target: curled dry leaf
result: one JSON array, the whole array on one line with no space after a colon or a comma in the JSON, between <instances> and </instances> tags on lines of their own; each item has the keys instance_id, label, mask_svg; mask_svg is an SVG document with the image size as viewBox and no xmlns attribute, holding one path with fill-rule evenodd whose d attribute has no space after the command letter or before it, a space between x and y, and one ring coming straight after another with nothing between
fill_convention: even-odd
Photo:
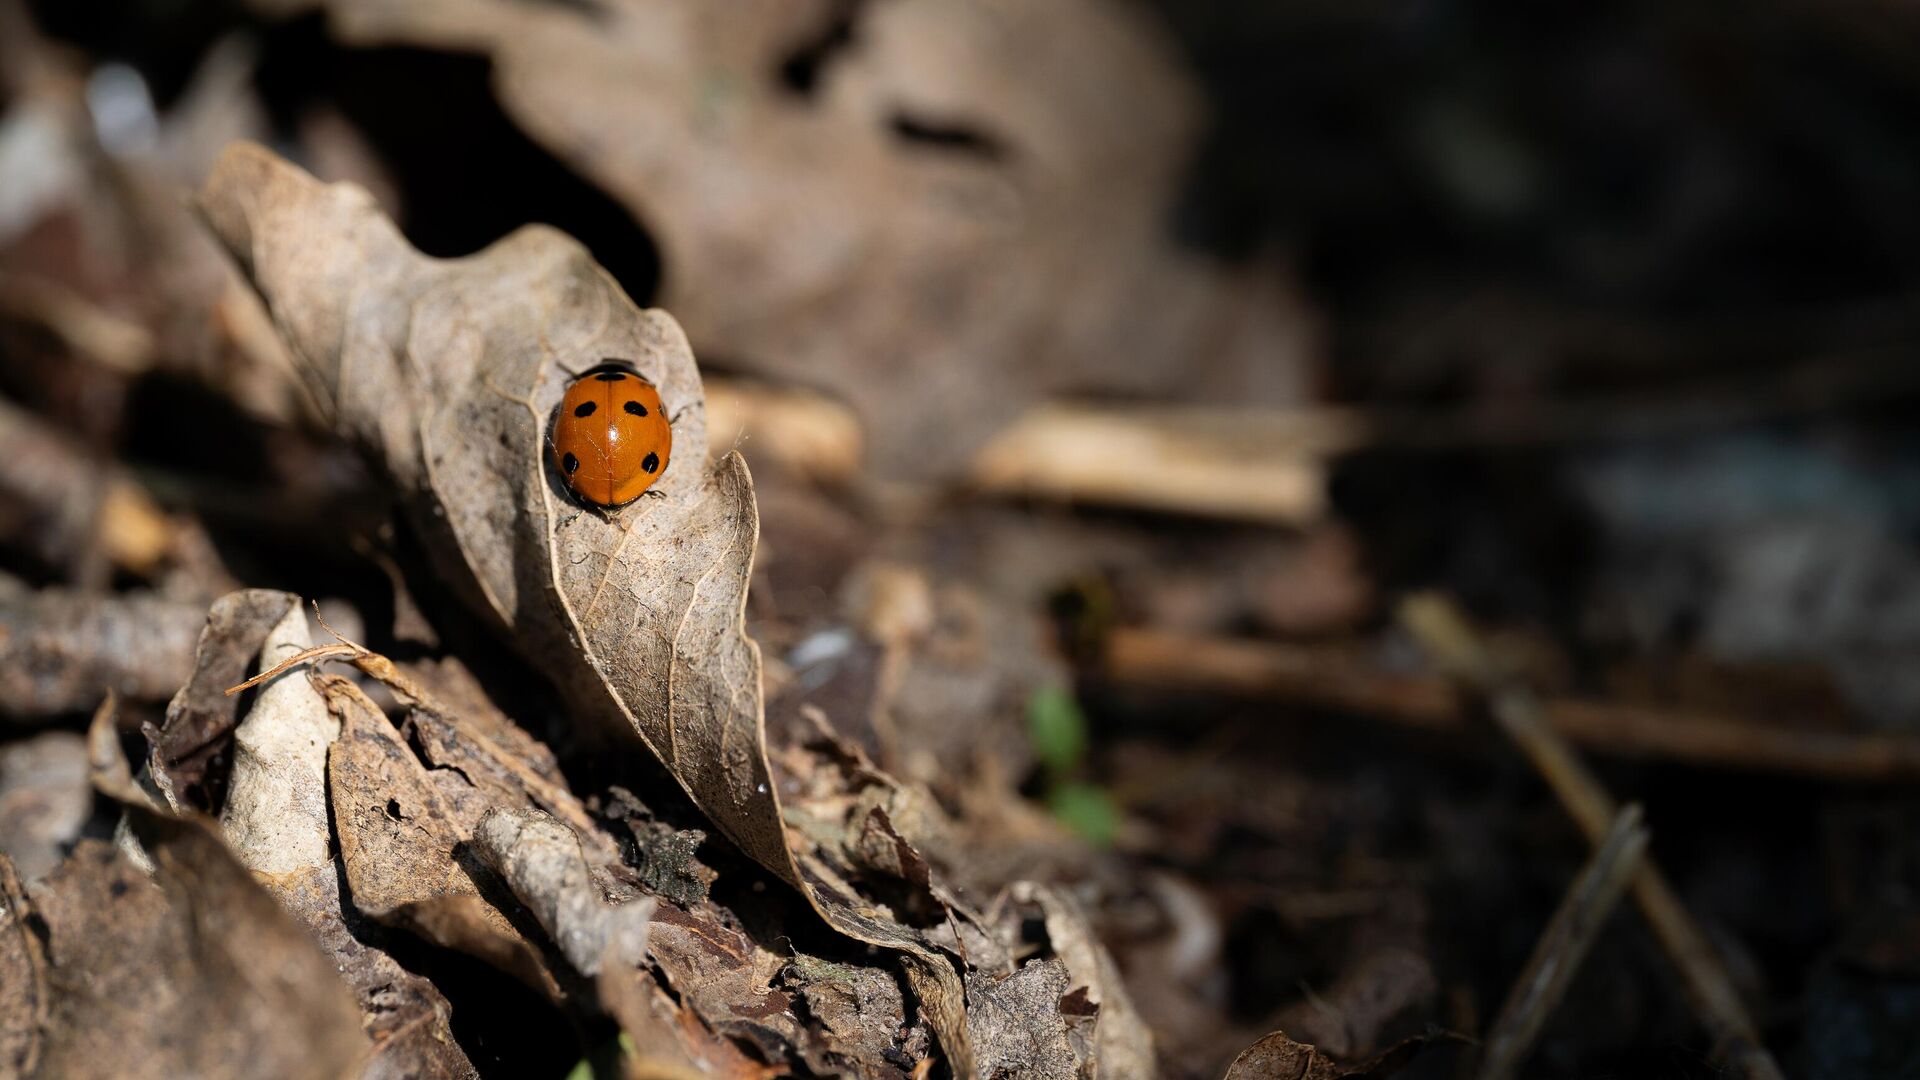
<instances>
[{"instance_id":1,"label":"curled dry leaf","mask_svg":"<svg viewBox=\"0 0 1920 1080\"><path fill-rule=\"evenodd\" d=\"M540 952L482 892L475 873L491 877L485 869L455 855L467 839L425 770L376 705L349 681L331 676L322 680L323 695L341 723L341 733L328 755L329 796L350 899L355 909L385 924L406 928L433 942L481 958L558 1001L566 997Z\"/></svg>"},{"instance_id":2,"label":"curled dry leaf","mask_svg":"<svg viewBox=\"0 0 1920 1080\"><path fill-rule=\"evenodd\" d=\"M707 472L699 377L684 337L669 315L637 309L576 243L546 228L525 228L476 256L443 262L417 254L357 188L322 185L259 147L240 145L223 155L200 197L210 223L261 292L337 429L359 442L392 478L441 572L567 694L579 716L640 737L705 812L746 854L802 889L832 926L860 940L898 950L957 1075L970 1075L960 980L949 962L916 932L893 921L864 900L802 873L792 856L765 754L758 650L744 632L742 609L758 530L751 481L737 453ZM586 368L606 357L628 359L658 388L675 425L675 454L651 493L611 521L569 500L544 445L549 417L564 390L565 371ZM349 720L340 746L371 747L372 725ZM365 797L335 813L378 830Z\"/></svg>"},{"instance_id":3,"label":"curled dry leaf","mask_svg":"<svg viewBox=\"0 0 1920 1080\"><path fill-rule=\"evenodd\" d=\"M1092 1010L1092 1033L1075 1052L1089 1065L1091 1074L1107 1080L1147 1080L1157 1074L1152 1032L1132 1003L1114 960L1094 935L1081 908L1064 890L1024 881L1009 890L1015 901L1036 904L1042 911L1049 943L1066 971L1071 989L1067 996L1085 1005L1081 1012Z\"/></svg>"},{"instance_id":4,"label":"curled dry leaf","mask_svg":"<svg viewBox=\"0 0 1920 1080\"><path fill-rule=\"evenodd\" d=\"M1178 247L1167 219L1202 126L1199 96L1144 10L1110 0L842 3L825 0L606 0L590 4L511 5L478 0L254 0L263 9L323 7L335 34L354 44L435 47L489 55L502 104L530 134L622 202L657 237L665 265L663 300L701 347L795 383L821 385L854 403L870 430L876 465L896 475L926 475L958 465L984 438L1048 392L1092 386L1127 395L1278 403L1304 397L1310 342L1288 284L1266 266L1243 270Z\"/></svg>"},{"instance_id":5,"label":"curled dry leaf","mask_svg":"<svg viewBox=\"0 0 1920 1080\"><path fill-rule=\"evenodd\" d=\"M429 1078L472 1077L476 1071L451 1033L451 1005L432 983L401 966L380 945L381 934L343 904L328 814L326 765L329 748L341 726L305 670L292 670L264 683L234 732L231 776L221 813L222 828L238 860L310 932L356 996L365 1032L374 1045L362 1075ZM310 645L306 616L296 597L286 594L256 595L261 610L272 611L272 595L284 599L284 614L258 645L257 670L265 672ZM250 646L224 633L202 640L213 652L241 652ZM205 699L214 687L189 685L182 693L183 699ZM200 663L198 677L219 680L218 663Z\"/></svg>"},{"instance_id":6,"label":"curled dry leaf","mask_svg":"<svg viewBox=\"0 0 1920 1080\"><path fill-rule=\"evenodd\" d=\"M271 630L285 620L298 604L297 596L270 590L246 590L223 596L201 617L199 635L188 670L191 676L178 682L159 732L149 732L150 747L147 768L153 783L175 811L191 808L212 812L224 802L225 763L231 760L231 739L244 699L225 694L225 690L246 678Z\"/></svg>"},{"instance_id":7,"label":"curled dry leaf","mask_svg":"<svg viewBox=\"0 0 1920 1080\"><path fill-rule=\"evenodd\" d=\"M562 1004L596 1005L619 1022L647 1056L629 1061L645 1075L764 1076L729 1035L753 1042L768 1059L781 1062L797 1048L811 1060L825 1054L789 1007L787 996L769 988L785 959L731 926L701 890L678 906L660 905L634 888L635 874L619 862L619 845L551 775L551 753L505 718L444 664L422 680L379 655L348 647L351 661L410 701L404 742L351 684L329 678L321 683L348 725L333 755L332 789L349 878L378 882L354 900L371 915L480 956L534 983ZM458 713L421 683L453 691L464 704ZM535 952L534 939L554 941L560 957ZM527 937L516 942L505 935L500 914ZM476 893L499 910L476 908ZM645 815L629 795L624 810ZM639 966L643 926L647 966ZM889 1028L906 1023L897 1009ZM516 918L522 903L532 918Z\"/></svg>"},{"instance_id":8,"label":"curled dry leaf","mask_svg":"<svg viewBox=\"0 0 1920 1080\"><path fill-rule=\"evenodd\" d=\"M219 817L237 859L260 874L281 875L331 865L325 781L327 748L339 734L339 724L304 672L294 670L268 682L259 689L249 712L234 730L230 786ZM258 670L265 671L310 645L306 616L295 598L288 594L285 614L270 630L258 650Z\"/></svg>"}]
</instances>

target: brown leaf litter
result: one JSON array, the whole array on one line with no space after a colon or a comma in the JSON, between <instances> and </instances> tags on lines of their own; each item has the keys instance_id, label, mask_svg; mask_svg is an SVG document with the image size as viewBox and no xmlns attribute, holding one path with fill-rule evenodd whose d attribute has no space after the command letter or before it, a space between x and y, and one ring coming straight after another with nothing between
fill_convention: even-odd
<instances>
[{"instance_id":1,"label":"brown leaf litter","mask_svg":"<svg viewBox=\"0 0 1920 1080\"><path fill-rule=\"evenodd\" d=\"M766 758L758 652L741 621L757 530L751 479L737 453L706 472L699 376L684 338L666 313L637 309L575 243L547 229L526 228L472 258L441 261L419 256L356 188L321 185L257 147L241 146L226 153L200 197L210 222L264 296L336 429L359 444L393 480L440 573L563 691L577 715L612 736L637 735L716 825L747 855L795 886L841 934L897 952L919 1010L957 1076L975 1075L965 988L955 962L989 939L928 874L907 833L876 836L871 827L923 829L911 792L865 764L854 769L883 801L846 817L847 803L787 804ZM473 861L448 860L481 821L458 821L411 750L348 681L323 682L344 731L330 758L335 817L354 903L445 942L474 946L474 919L443 920L448 903L485 921L495 948L509 938ZM578 509L565 495L542 444L546 421L566 382L565 374L610 356L631 360L659 389L676 426L676 455L649 497L612 519ZM589 852L605 841L562 788L522 768L511 777L527 801L568 823ZM370 653L331 647L412 700L419 715L446 713ZM861 893L868 882L902 877L902 911ZM853 830L789 828L788 813L848 821ZM612 1000L645 1002L647 994L616 991ZM774 974L748 965L757 984Z\"/></svg>"},{"instance_id":2,"label":"brown leaf litter","mask_svg":"<svg viewBox=\"0 0 1920 1080\"><path fill-rule=\"evenodd\" d=\"M369 1045L353 997L307 931L236 860L210 822L154 810L135 783L114 739L111 701L96 720L92 754L97 788L122 803L151 865L151 877L122 850L90 839L29 892L21 891L10 862L0 861L6 904L0 954L9 1006L0 1015L10 1071L51 1076L86 1075L154 1076L263 1074L321 1078L339 1077L361 1063Z\"/></svg>"}]
</instances>

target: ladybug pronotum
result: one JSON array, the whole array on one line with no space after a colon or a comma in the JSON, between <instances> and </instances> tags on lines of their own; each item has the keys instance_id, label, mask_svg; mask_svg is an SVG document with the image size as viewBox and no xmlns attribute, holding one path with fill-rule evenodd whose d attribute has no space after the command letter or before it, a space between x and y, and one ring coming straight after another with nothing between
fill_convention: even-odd
<instances>
[{"instance_id":1,"label":"ladybug pronotum","mask_svg":"<svg viewBox=\"0 0 1920 1080\"><path fill-rule=\"evenodd\" d=\"M610 359L576 376L565 391L553 425L551 443L554 459L569 490L586 505L601 509L619 508L644 495L668 467L673 433L657 389L642 377L631 362Z\"/></svg>"}]
</instances>

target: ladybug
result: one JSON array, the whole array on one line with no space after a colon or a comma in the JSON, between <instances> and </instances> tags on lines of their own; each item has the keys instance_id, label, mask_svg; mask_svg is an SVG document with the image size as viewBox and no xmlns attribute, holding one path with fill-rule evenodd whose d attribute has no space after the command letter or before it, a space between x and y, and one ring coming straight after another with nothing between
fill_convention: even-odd
<instances>
[{"instance_id":1,"label":"ladybug","mask_svg":"<svg viewBox=\"0 0 1920 1080\"><path fill-rule=\"evenodd\" d=\"M555 418L550 439L554 460L569 490L584 503L596 509L620 508L646 493L668 466L672 442L671 426L657 389L628 361L610 359L574 377L566 389Z\"/></svg>"}]
</instances>

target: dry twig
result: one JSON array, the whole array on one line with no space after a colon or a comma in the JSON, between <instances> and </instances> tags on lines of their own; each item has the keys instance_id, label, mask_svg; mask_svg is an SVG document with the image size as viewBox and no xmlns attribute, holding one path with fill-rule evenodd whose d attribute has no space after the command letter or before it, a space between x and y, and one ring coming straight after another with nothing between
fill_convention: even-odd
<instances>
[{"instance_id":1,"label":"dry twig","mask_svg":"<svg viewBox=\"0 0 1920 1080\"><path fill-rule=\"evenodd\" d=\"M1468 729L1471 714L1451 681L1441 675L1384 673L1349 650L1244 639L1182 635L1142 629L1120 629L1109 635L1105 653L1106 674L1129 685L1200 690L1282 700L1373 717L1408 727L1452 732ZM1603 753L1810 775L1830 780L1882 782L1920 776L1920 739L1889 734L1799 730L1768 726L1694 712L1560 698L1536 701L1543 722L1561 737L1581 747Z\"/></svg>"},{"instance_id":2,"label":"dry twig","mask_svg":"<svg viewBox=\"0 0 1920 1080\"><path fill-rule=\"evenodd\" d=\"M1035 409L998 435L972 462L969 482L982 493L1062 499L1295 526L1318 520L1325 511L1325 461L1334 454L1360 443L1362 430L1356 418L1344 412L1211 409L1120 409L1052 403Z\"/></svg>"},{"instance_id":3,"label":"dry twig","mask_svg":"<svg viewBox=\"0 0 1920 1080\"><path fill-rule=\"evenodd\" d=\"M1429 595L1411 598L1402 605L1399 617L1437 660L1486 697L1495 721L1534 766L1593 845L1603 845L1618 811L1615 801L1550 723L1530 691L1502 673L1460 613L1443 598ZM1758 1032L1717 954L1656 865L1648 858L1633 883L1636 900L1651 929L1678 970L1694 1009L1713 1039L1715 1056L1754 1080L1774 1080L1784 1075L1759 1039Z\"/></svg>"},{"instance_id":4,"label":"dry twig","mask_svg":"<svg viewBox=\"0 0 1920 1080\"><path fill-rule=\"evenodd\" d=\"M1516 1074L1548 1017L1557 1008L1574 976L1618 902L1640 868L1647 841L1640 807L1633 803L1620 811L1603 841L1568 890L1552 920L1548 923L1487 1037L1479 1075L1482 1080L1503 1080Z\"/></svg>"}]
</instances>

